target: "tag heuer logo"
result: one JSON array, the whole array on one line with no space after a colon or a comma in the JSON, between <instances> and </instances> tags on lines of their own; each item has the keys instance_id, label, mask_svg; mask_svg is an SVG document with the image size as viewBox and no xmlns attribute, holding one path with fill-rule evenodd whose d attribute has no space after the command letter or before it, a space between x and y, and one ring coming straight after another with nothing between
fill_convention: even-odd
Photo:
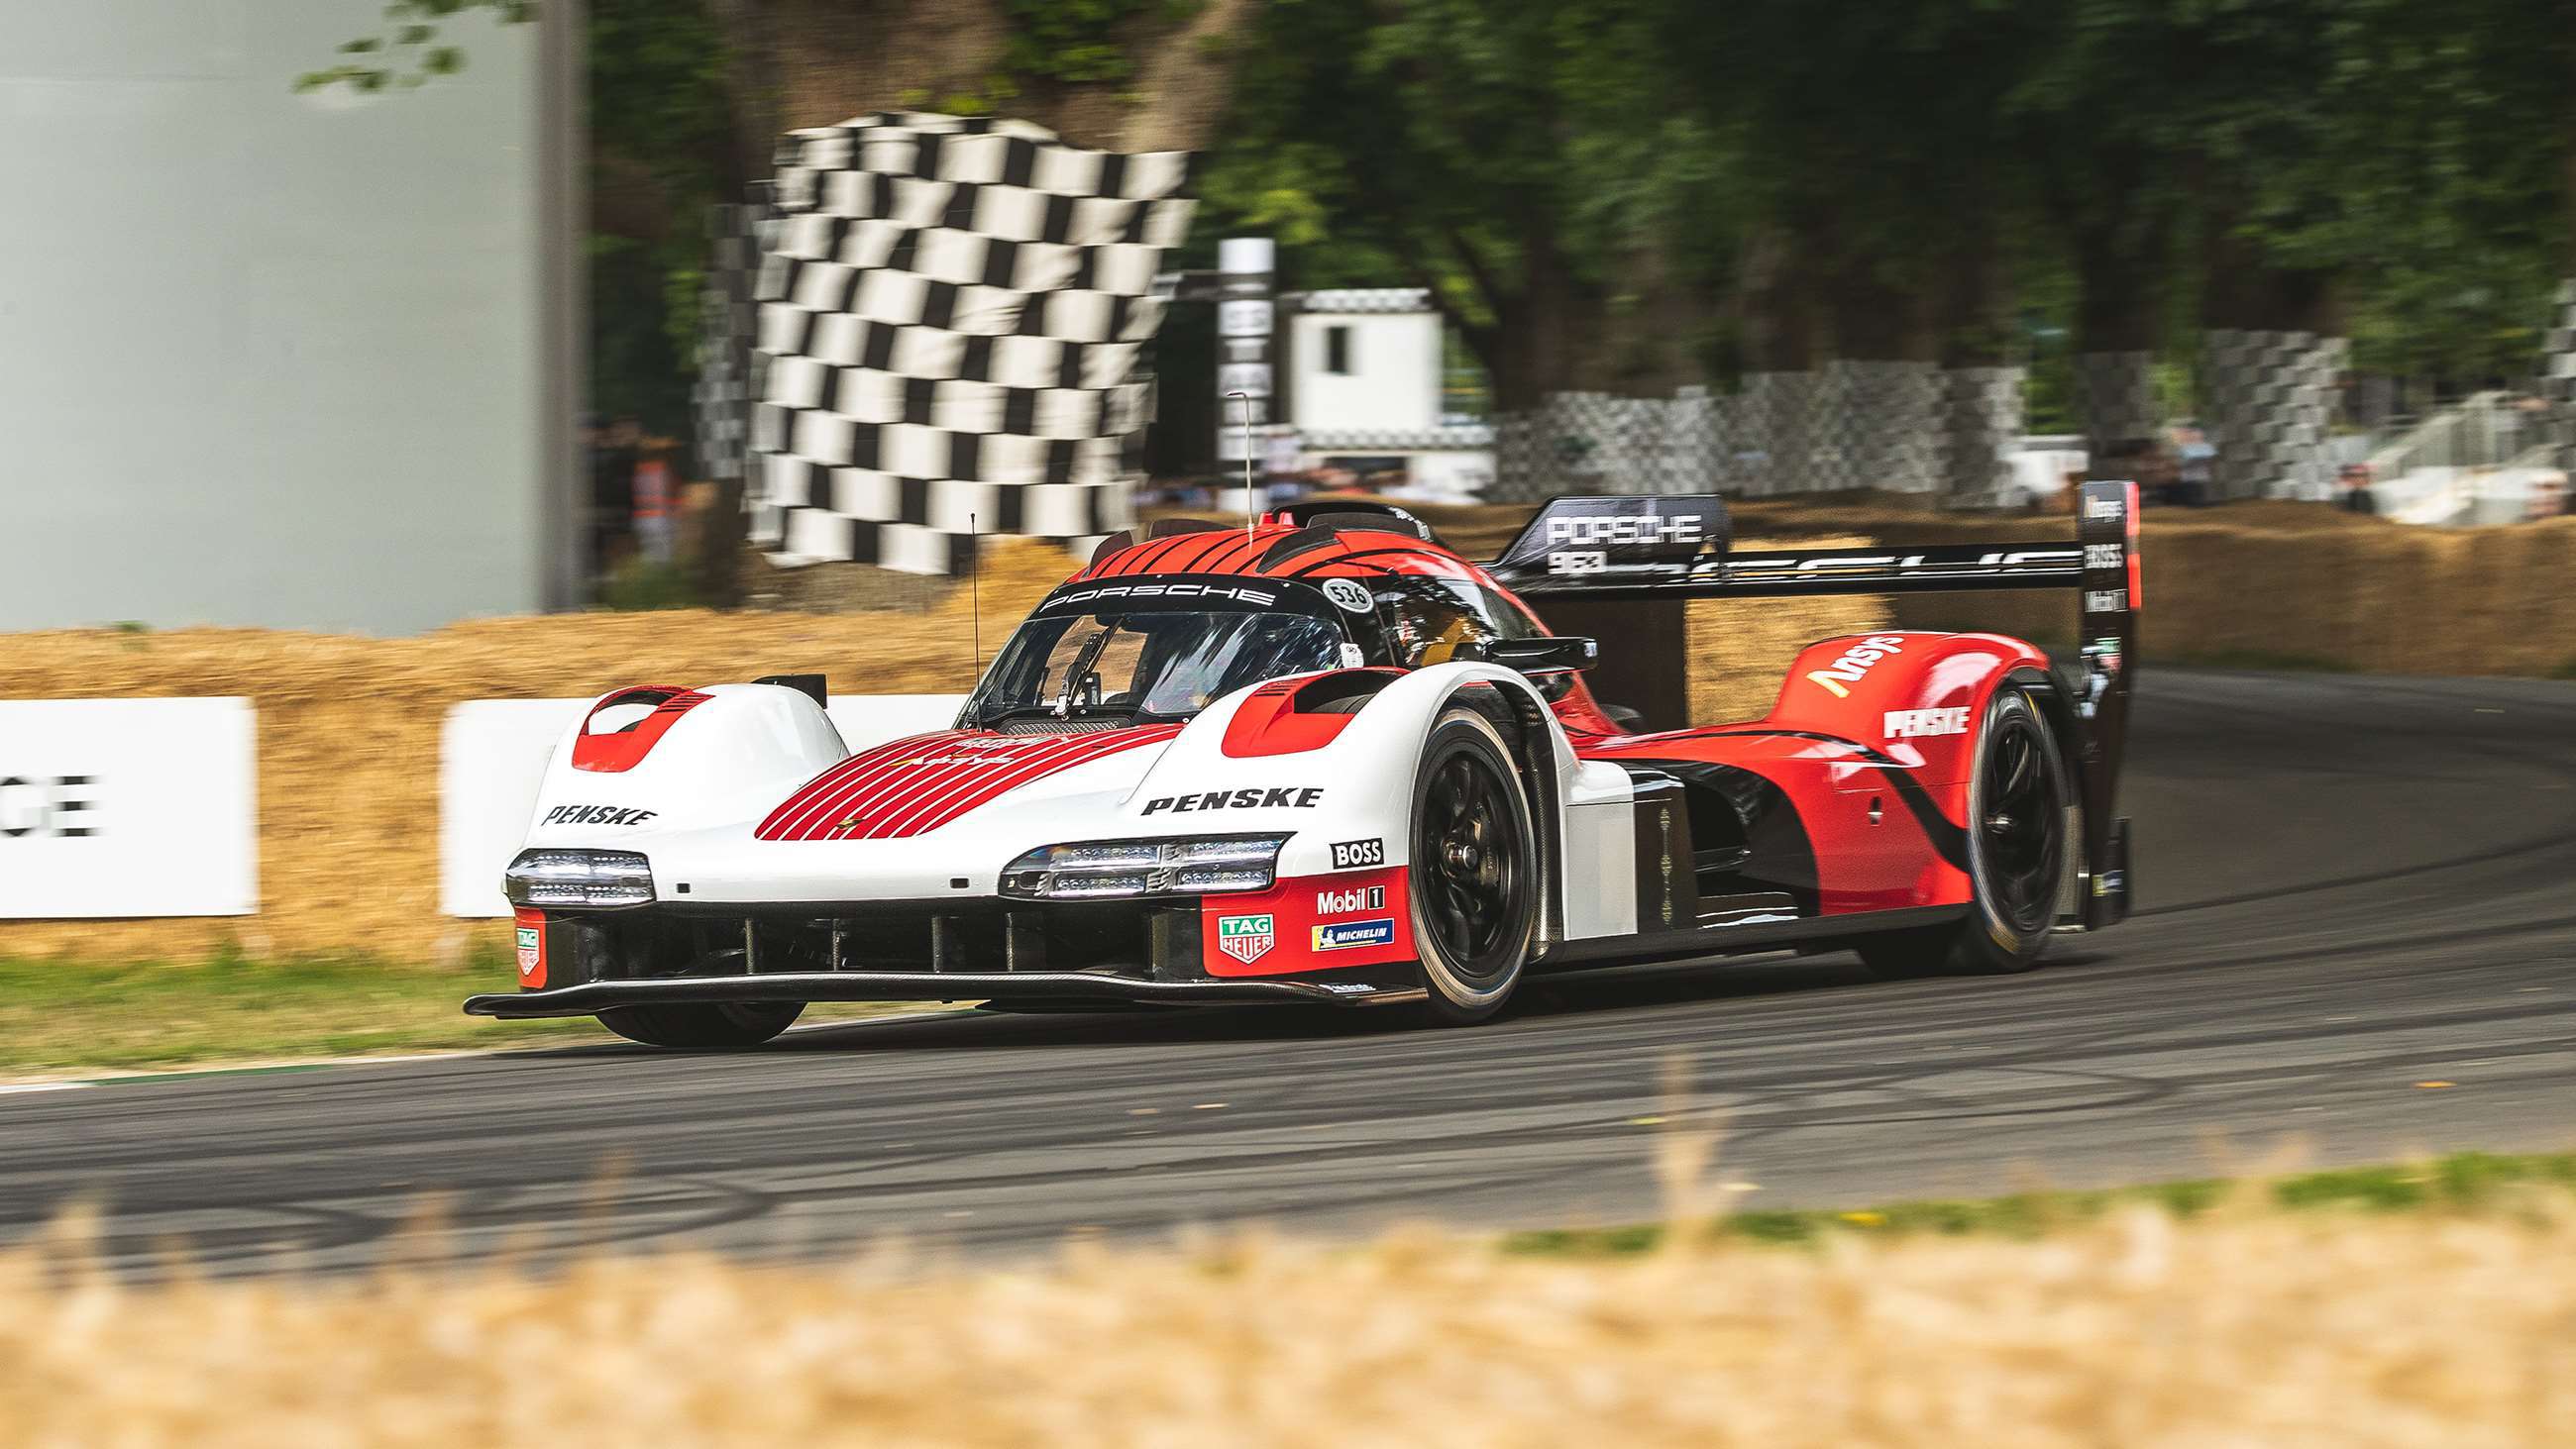
<instances>
[{"instance_id":1,"label":"tag heuer logo","mask_svg":"<svg viewBox=\"0 0 2576 1449\"><path fill-rule=\"evenodd\" d=\"M1226 954L1246 963L1252 962L1267 954L1275 944L1274 921L1270 914L1223 916L1218 919L1218 947Z\"/></svg>"}]
</instances>

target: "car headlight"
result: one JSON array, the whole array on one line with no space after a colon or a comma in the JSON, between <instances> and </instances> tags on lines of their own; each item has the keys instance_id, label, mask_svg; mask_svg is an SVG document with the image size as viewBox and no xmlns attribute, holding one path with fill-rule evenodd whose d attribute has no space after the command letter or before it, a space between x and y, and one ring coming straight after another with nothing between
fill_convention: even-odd
<instances>
[{"instance_id":1,"label":"car headlight","mask_svg":"<svg viewBox=\"0 0 2576 1449\"><path fill-rule=\"evenodd\" d=\"M504 890L513 906L614 908L649 904L655 899L648 858L638 852L578 849L530 849L521 851L504 873Z\"/></svg>"},{"instance_id":2,"label":"car headlight","mask_svg":"<svg viewBox=\"0 0 2576 1449\"><path fill-rule=\"evenodd\" d=\"M1144 840L1080 842L1039 847L1014 860L1001 875L1000 892L1009 897L1048 900L1089 900L1266 890L1274 883L1277 855L1288 839L1284 834Z\"/></svg>"}]
</instances>

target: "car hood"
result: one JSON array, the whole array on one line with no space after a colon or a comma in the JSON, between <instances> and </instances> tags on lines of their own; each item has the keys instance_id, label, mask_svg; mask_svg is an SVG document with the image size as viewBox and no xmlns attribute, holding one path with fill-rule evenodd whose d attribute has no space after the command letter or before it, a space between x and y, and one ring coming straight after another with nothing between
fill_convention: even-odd
<instances>
[{"instance_id":1,"label":"car hood","mask_svg":"<svg viewBox=\"0 0 2576 1449\"><path fill-rule=\"evenodd\" d=\"M1166 745L1183 729L1180 723L1160 723L1091 732L1007 735L975 730L950 730L906 737L854 754L797 789L759 824L754 835L764 841L899 839L931 832L1010 793L1101 758L1144 747Z\"/></svg>"}]
</instances>

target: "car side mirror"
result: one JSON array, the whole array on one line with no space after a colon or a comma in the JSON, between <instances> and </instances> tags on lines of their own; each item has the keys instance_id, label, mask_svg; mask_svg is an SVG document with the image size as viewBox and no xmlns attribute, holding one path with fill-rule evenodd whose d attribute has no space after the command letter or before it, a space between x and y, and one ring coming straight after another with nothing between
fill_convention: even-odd
<instances>
[{"instance_id":1,"label":"car side mirror","mask_svg":"<svg viewBox=\"0 0 2576 1449\"><path fill-rule=\"evenodd\" d=\"M1488 640L1484 645L1483 658L1529 675L1587 670L1598 660L1598 644L1593 638L1580 636L1538 636L1525 638Z\"/></svg>"}]
</instances>

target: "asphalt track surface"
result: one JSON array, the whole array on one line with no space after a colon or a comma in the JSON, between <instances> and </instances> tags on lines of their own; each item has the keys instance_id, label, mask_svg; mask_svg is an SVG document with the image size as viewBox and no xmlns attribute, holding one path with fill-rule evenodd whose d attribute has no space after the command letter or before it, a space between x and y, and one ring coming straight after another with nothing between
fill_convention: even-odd
<instances>
[{"instance_id":1,"label":"asphalt track surface","mask_svg":"<svg viewBox=\"0 0 2576 1449\"><path fill-rule=\"evenodd\" d=\"M2293 1141L2307 1164L2386 1159L2424 1150L2566 1148L2576 1132L2576 684L2157 673L2145 677L2123 806L2135 817L2140 913L2116 932L2064 940L2048 968L2022 977L1874 983L1847 956L1775 957L1536 983L1501 1021L1470 1031L1402 1031L1364 1013L1245 1009L1112 1017L952 1016L802 1030L750 1056L679 1056L606 1046L0 1096L0 1241L30 1235L70 1201L102 1204L111 1259L145 1273L174 1238L214 1273L349 1268L413 1250L398 1231L434 1202L452 1253L703 1245L746 1254L819 1253L892 1234L963 1253L1020 1255L1077 1234L1163 1237L1187 1225L1254 1222L1335 1235L1421 1218L1474 1228L1639 1220L1658 1212L1654 1149L1674 1113L1663 1083L1677 1061L1726 1123L1712 1184L1749 1206L1822 1205L2193 1175L2262 1161Z\"/></svg>"}]
</instances>

